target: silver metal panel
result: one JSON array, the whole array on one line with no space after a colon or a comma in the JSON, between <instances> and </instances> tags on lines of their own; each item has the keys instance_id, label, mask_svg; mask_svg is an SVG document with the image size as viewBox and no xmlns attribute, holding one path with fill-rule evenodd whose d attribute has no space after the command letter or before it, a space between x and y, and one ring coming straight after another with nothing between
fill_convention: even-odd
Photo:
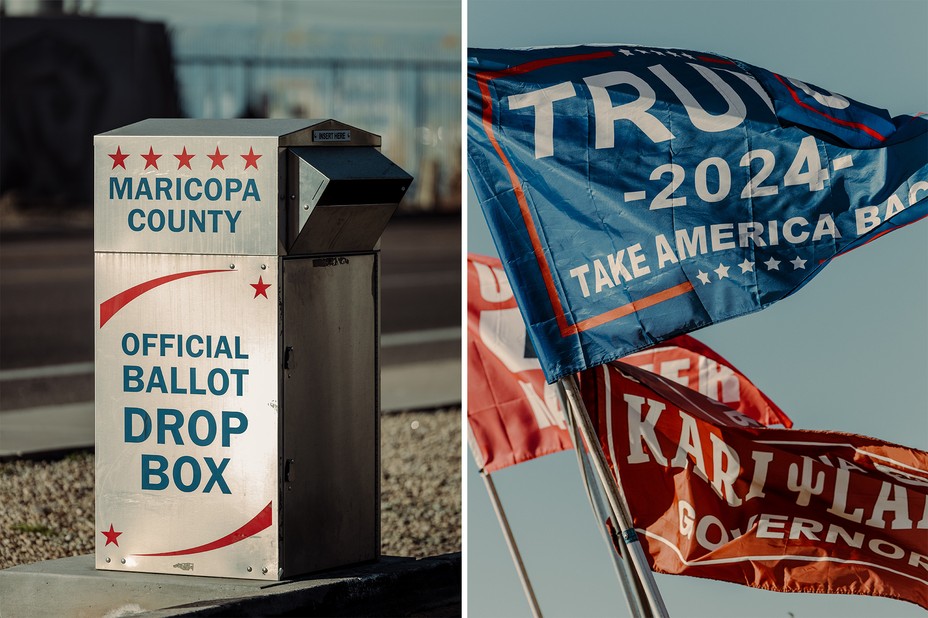
<instances>
[{"instance_id":1,"label":"silver metal panel","mask_svg":"<svg viewBox=\"0 0 928 618\"><path fill-rule=\"evenodd\" d=\"M379 254L371 252L412 178L379 153L380 137L333 120L268 120L240 121L151 119L95 137L95 227L97 524L96 564L99 569L248 578L268 580L378 558L380 549ZM304 252L313 257L279 258Z\"/></svg>"},{"instance_id":2,"label":"silver metal panel","mask_svg":"<svg viewBox=\"0 0 928 618\"><path fill-rule=\"evenodd\" d=\"M308 121L316 123L304 131L287 135L281 137L281 146L306 146L311 145L316 147L347 146L372 146L378 148L382 145L380 136L331 119L323 121ZM337 136L341 138L337 140L332 139Z\"/></svg>"},{"instance_id":3,"label":"silver metal panel","mask_svg":"<svg viewBox=\"0 0 928 618\"><path fill-rule=\"evenodd\" d=\"M288 251L291 255L371 250L376 247L384 229L397 208L397 203L348 206L315 206L302 232L294 241Z\"/></svg>"},{"instance_id":4,"label":"silver metal panel","mask_svg":"<svg viewBox=\"0 0 928 618\"><path fill-rule=\"evenodd\" d=\"M284 259L282 285L285 295L283 342L285 362L283 381L283 448L284 474L282 495L281 546L284 576L378 558L380 547L379 448L378 263L376 254Z\"/></svg>"},{"instance_id":5,"label":"silver metal panel","mask_svg":"<svg viewBox=\"0 0 928 618\"><path fill-rule=\"evenodd\" d=\"M318 170L298 157L289 155L293 163L289 170L291 177L295 179L295 199L293 203L293 209L296 219L290 244L292 249L293 242L305 225L320 199L330 179ZM290 251L297 253L301 251Z\"/></svg>"},{"instance_id":6,"label":"silver metal panel","mask_svg":"<svg viewBox=\"0 0 928 618\"><path fill-rule=\"evenodd\" d=\"M226 120L150 119L94 137L94 205L95 251L255 255L282 254L298 235L317 202L328 194L328 204L388 203L401 200L412 179L377 151L381 137L333 120ZM299 201L281 190L287 174L278 149L287 146L312 146L323 172L292 169L291 175L304 174L307 183ZM337 250L368 250L371 246L333 247ZM331 177L337 181L331 192L324 191Z\"/></svg>"},{"instance_id":7,"label":"silver metal panel","mask_svg":"<svg viewBox=\"0 0 928 618\"><path fill-rule=\"evenodd\" d=\"M96 251L260 255L276 254L278 247L278 137L141 136L95 136L94 143L94 245Z\"/></svg>"},{"instance_id":8,"label":"silver metal panel","mask_svg":"<svg viewBox=\"0 0 928 618\"><path fill-rule=\"evenodd\" d=\"M149 137L164 136L268 137L280 138L280 146L325 145L329 143L327 132L338 131L346 131L350 134L347 144L352 145L381 146L381 138L377 135L332 119L166 119L153 118L145 120L106 132L101 136L144 136ZM318 141L314 139L313 131L321 132ZM335 145L346 145L343 141Z\"/></svg>"},{"instance_id":9,"label":"silver metal panel","mask_svg":"<svg viewBox=\"0 0 928 618\"><path fill-rule=\"evenodd\" d=\"M279 272L277 256L207 256L97 253L95 257L96 353L96 568L101 569L275 580L279 576L278 514Z\"/></svg>"},{"instance_id":10,"label":"silver metal panel","mask_svg":"<svg viewBox=\"0 0 928 618\"><path fill-rule=\"evenodd\" d=\"M102 134L106 136L205 136L278 137L298 132L326 121L322 119L191 119L152 118L118 128Z\"/></svg>"},{"instance_id":11,"label":"silver metal panel","mask_svg":"<svg viewBox=\"0 0 928 618\"><path fill-rule=\"evenodd\" d=\"M302 167L310 167L318 174L330 181L316 199L317 203L332 205L337 204L350 205L380 203L399 203L412 181L412 177L374 148L362 148L340 145L335 145L327 148L309 147L290 147L291 154L299 159ZM301 180L305 173L301 167Z\"/></svg>"},{"instance_id":12,"label":"silver metal panel","mask_svg":"<svg viewBox=\"0 0 928 618\"><path fill-rule=\"evenodd\" d=\"M336 146L328 148L297 147L288 149L288 169L292 207L288 237L288 251L291 255L326 252L368 251L374 248L386 225L413 180L410 176L375 149L353 147Z\"/></svg>"}]
</instances>

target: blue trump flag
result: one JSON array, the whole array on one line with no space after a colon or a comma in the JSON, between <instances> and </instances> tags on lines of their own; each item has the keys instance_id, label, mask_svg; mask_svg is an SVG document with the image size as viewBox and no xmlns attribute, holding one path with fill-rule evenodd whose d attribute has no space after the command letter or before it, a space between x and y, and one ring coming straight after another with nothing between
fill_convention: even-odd
<instances>
[{"instance_id":1,"label":"blue trump flag","mask_svg":"<svg viewBox=\"0 0 928 618\"><path fill-rule=\"evenodd\" d=\"M548 381L621 357L670 337L759 310L799 289L835 256L925 216L928 209L928 118L899 116L782 75L713 54L635 46L586 46L514 50L471 49L468 62L468 171Z\"/></svg>"}]
</instances>

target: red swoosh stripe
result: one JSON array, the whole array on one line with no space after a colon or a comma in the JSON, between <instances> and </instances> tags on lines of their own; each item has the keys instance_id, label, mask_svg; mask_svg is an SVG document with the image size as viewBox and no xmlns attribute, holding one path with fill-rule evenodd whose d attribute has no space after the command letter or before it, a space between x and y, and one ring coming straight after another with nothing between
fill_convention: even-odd
<instances>
[{"instance_id":1,"label":"red swoosh stripe","mask_svg":"<svg viewBox=\"0 0 928 618\"><path fill-rule=\"evenodd\" d=\"M130 302L139 296L161 285L180 279L192 276L217 272L232 272L232 270L204 270L183 272L165 276L141 283L118 294L100 304L100 327L102 328L116 313Z\"/></svg>"},{"instance_id":2,"label":"red swoosh stripe","mask_svg":"<svg viewBox=\"0 0 928 618\"><path fill-rule=\"evenodd\" d=\"M254 535L271 526L272 520L272 501L251 520L235 531L217 540L192 548L169 552L142 554L132 554L139 557L160 557L177 556L207 552L231 545Z\"/></svg>"}]
</instances>

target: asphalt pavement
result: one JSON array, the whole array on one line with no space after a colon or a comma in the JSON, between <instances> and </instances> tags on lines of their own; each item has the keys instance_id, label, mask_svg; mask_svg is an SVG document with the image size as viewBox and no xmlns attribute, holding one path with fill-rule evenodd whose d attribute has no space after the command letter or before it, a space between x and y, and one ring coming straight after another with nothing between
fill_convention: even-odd
<instances>
[{"instance_id":1,"label":"asphalt pavement","mask_svg":"<svg viewBox=\"0 0 928 618\"><path fill-rule=\"evenodd\" d=\"M88 225L8 225L6 220L0 232L0 457L30 452L56 450L93 445L94 276L92 228ZM461 239L460 216L449 216L397 217L387 227L381 242L382 410L421 409L461 402Z\"/></svg>"}]
</instances>

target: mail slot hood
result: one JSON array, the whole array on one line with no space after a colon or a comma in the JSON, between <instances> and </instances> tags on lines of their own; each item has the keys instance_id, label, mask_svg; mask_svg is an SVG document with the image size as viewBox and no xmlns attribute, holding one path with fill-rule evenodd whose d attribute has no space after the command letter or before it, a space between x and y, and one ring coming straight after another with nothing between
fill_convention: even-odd
<instances>
[{"instance_id":1,"label":"mail slot hood","mask_svg":"<svg viewBox=\"0 0 928 618\"><path fill-rule=\"evenodd\" d=\"M287 150L289 186L287 253L298 254L371 250L375 247L386 225L412 182L412 177L371 146L328 146L323 148L312 146L291 147Z\"/></svg>"}]
</instances>

